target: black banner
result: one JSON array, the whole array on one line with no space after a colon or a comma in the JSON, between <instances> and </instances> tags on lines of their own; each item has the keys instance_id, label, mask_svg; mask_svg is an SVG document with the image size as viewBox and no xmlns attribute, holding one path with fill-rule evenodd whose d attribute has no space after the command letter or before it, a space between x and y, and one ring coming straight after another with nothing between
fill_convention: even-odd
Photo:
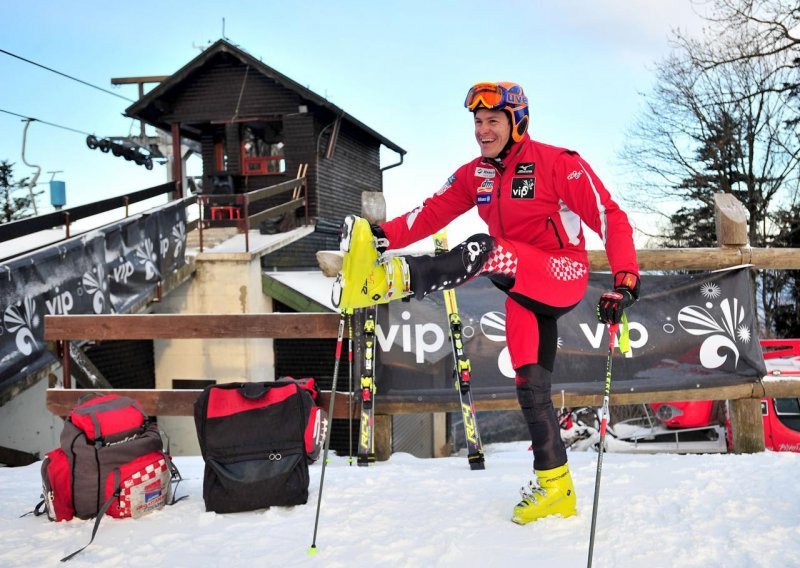
<instances>
[{"instance_id":1,"label":"black banner","mask_svg":"<svg viewBox=\"0 0 800 568\"><path fill-rule=\"evenodd\" d=\"M745 267L718 272L675 276L645 276L642 280L642 297L629 311L631 356L615 355L612 392L666 389L685 389L755 382L767 372L756 332L753 289L749 272ZM380 365L377 377L378 390L382 399L400 401L451 399L454 386L453 365L442 293L435 293L423 301L393 302L379 309L377 332ZM485 398L502 393L514 395L514 380L505 338L505 295L484 278L478 278L457 289L456 293L466 341L466 352L472 364L472 388L476 397ZM580 393L602 393L608 349L607 328L598 322L595 315L597 300L608 289L610 278L607 274L592 274L588 291L583 301L571 312L558 320L559 344L553 378L553 392L563 389Z\"/></svg>"},{"instance_id":2,"label":"black banner","mask_svg":"<svg viewBox=\"0 0 800 568\"><path fill-rule=\"evenodd\" d=\"M114 225L53 245L31 254L10 260L0 266L0 391L55 360L44 342L44 315L123 313L152 294L162 277L185 263L186 226L185 207L179 203L150 214L140 215Z\"/></svg>"}]
</instances>

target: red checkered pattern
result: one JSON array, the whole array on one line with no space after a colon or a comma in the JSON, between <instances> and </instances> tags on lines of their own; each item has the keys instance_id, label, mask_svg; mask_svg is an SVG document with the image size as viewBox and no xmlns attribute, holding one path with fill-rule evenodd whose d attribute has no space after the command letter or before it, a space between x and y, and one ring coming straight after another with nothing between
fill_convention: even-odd
<instances>
[{"instance_id":1,"label":"red checkered pattern","mask_svg":"<svg viewBox=\"0 0 800 568\"><path fill-rule=\"evenodd\" d=\"M492 251L488 259L482 268L480 273L486 273L501 274L513 278L516 276L517 264L517 257L513 252L506 249L500 244L497 244Z\"/></svg>"},{"instance_id":2,"label":"red checkered pattern","mask_svg":"<svg viewBox=\"0 0 800 568\"><path fill-rule=\"evenodd\" d=\"M133 487L143 484L158 477L168 471L167 464L163 458L156 463L151 463L143 469L131 475L131 477L123 481L119 501L120 517L127 517L133 515L130 510L131 504L130 494Z\"/></svg>"},{"instance_id":3,"label":"red checkered pattern","mask_svg":"<svg viewBox=\"0 0 800 568\"><path fill-rule=\"evenodd\" d=\"M551 257L548 269L549 273L554 279L564 281L573 281L582 278L587 274L588 270L587 266L583 263L571 259L567 257Z\"/></svg>"}]
</instances>

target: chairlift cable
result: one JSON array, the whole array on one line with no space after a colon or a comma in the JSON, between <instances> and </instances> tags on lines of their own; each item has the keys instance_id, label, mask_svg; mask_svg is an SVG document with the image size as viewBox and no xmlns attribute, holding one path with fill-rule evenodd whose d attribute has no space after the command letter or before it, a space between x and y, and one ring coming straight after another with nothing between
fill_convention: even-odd
<instances>
[{"instance_id":1,"label":"chairlift cable","mask_svg":"<svg viewBox=\"0 0 800 568\"><path fill-rule=\"evenodd\" d=\"M22 119L32 121L62 129L76 133L86 136L92 135L86 132L54 123L16 113L2 109L0 109L0 113L1 112L22 118Z\"/></svg>"},{"instance_id":2,"label":"chairlift cable","mask_svg":"<svg viewBox=\"0 0 800 568\"><path fill-rule=\"evenodd\" d=\"M30 60L0 48L0 52L23 61L52 72L85 85L111 95L133 103L137 101L134 100L103 88L92 84L67 74Z\"/></svg>"}]
</instances>

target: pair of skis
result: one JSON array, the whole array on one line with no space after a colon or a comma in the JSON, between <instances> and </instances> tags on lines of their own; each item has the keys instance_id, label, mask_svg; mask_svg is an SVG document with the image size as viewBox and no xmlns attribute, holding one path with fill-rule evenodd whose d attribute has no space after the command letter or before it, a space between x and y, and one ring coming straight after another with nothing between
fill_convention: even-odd
<instances>
[{"instance_id":1,"label":"pair of skis","mask_svg":"<svg viewBox=\"0 0 800 568\"><path fill-rule=\"evenodd\" d=\"M471 389L471 367L470 362L464 351L462 323L459 314L454 289L443 290L448 320L450 338L454 361L453 375L455 388L459 396L459 405L464 425L468 462L472 470L485 470L485 461ZM359 386L360 390L361 408L358 436L357 462L358 466L367 466L375 461L374 436L374 401L376 393L375 374L375 351L376 305L364 309L364 320L363 333L364 345ZM446 233L442 231L434 235L435 254L439 255L448 251Z\"/></svg>"}]
</instances>

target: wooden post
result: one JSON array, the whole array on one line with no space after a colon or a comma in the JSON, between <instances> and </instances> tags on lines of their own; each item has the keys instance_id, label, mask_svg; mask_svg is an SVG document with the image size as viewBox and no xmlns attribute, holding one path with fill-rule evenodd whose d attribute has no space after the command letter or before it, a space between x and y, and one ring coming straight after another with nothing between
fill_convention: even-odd
<instances>
[{"instance_id":1,"label":"wooden post","mask_svg":"<svg viewBox=\"0 0 800 568\"><path fill-rule=\"evenodd\" d=\"M764 435L760 399L739 399L730 401L731 426L733 451L737 453L753 453L765 451ZM741 203L733 195L720 192L714 195L716 232L720 248L740 247L748 244L747 211Z\"/></svg>"},{"instance_id":2,"label":"wooden post","mask_svg":"<svg viewBox=\"0 0 800 568\"><path fill-rule=\"evenodd\" d=\"M755 453L765 451L764 432L760 399L739 399L730 401L733 451L737 453Z\"/></svg>"},{"instance_id":3,"label":"wooden post","mask_svg":"<svg viewBox=\"0 0 800 568\"><path fill-rule=\"evenodd\" d=\"M392 452L392 415L375 415L375 428L374 435L376 458L377 461L385 461L389 459Z\"/></svg>"},{"instance_id":4,"label":"wooden post","mask_svg":"<svg viewBox=\"0 0 800 568\"><path fill-rule=\"evenodd\" d=\"M748 242L747 212L743 205L733 195L721 192L714 193L715 213L715 226L719 247L731 247L746 246Z\"/></svg>"},{"instance_id":5,"label":"wooden post","mask_svg":"<svg viewBox=\"0 0 800 568\"><path fill-rule=\"evenodd\" d=\"M176 188L172 199L178 199L183 197L183 174L181 148L180 123L172 123L171 127L172 147L172 180L176 183Z\"/></svg>"},{"instance_id":6,"label":"wooden post","mask_svg":"<svg viewBox=\"0 0 800 568\"><path fill-rule=\"evenodd\" d=\"M386 221L386 204L384 194L381 192L364 191L362 194L362 215L371 223L380 223Z\"/></svg>"}]
</instances>

